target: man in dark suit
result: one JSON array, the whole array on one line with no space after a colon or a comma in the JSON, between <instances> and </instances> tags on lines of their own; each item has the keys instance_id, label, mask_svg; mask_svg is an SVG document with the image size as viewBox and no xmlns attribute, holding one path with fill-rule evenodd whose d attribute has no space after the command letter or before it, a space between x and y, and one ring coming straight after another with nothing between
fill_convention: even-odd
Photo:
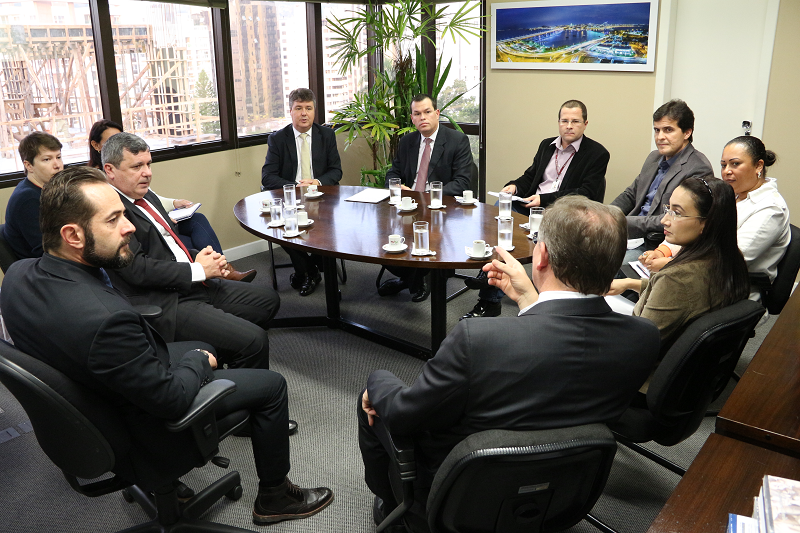
<instances>
[{"instance_id":1,"label":"man in dark suit","mask_svg":"<svg viewBox=\"0 0 800 533\"><path fill-rule=\"evenodd\" d=\"M17 261L4 278L2 310L10 333L19 349L43 361L102 396L115 408L134 442L129 454L147 457L162 477L181 474L196 465L200 458L189 434L168 432L163 421L182 416L201 387L217 377L236 382L237 390L221 401L216 410L218 416L244 409L251 412L252 442L259 487L253 511L254 523L263 524L309 516L325 508L334 498L329 488L298 489L286 477L289 470L288 409L286 383L281 375L266 369L218 369L214 349L209 344L185 342L168 345L121 293L111 286L105 269L120 269L135 259L129 244L136 228L124 217L125 206L100 171L86 167L72 167L56 175L42 192L41 209L44 254L42 258ZM156 478L142 480L145 490L155 488ZM127 464L121 456L116 464Z\"/></svg>"},{"instance_id":2,"label":"man in dark suit","mask_svg":"<svg viewBox=\"0 0 800 533\"><path fill-rule=\"evenodd\" d=\"M442 182L444 195L457 196L470 187L473 159L468 137L463 133L446 127L440 127L439 119L440 113L436 101L426 94L421 94L414 97L410 105L411 119L417 131L406 134L401 138L395 158L386 176L387 183L391 178L400 178L403 190L429 191L429 183L436 181ZM424 301L430 293L425 281L426 269L418 269L403 267L386 268L399 277L383 282L378 291L381 296L394 295L407 288L412 295L412 301L417 302Z\"/></svg>"},{"instance_id":3,"label":"man in dark suit","mask_svg":"<svg viewBox=\"0 0 800 533\"><path fill-rule=\"evenodd\" d=\"M281 130L270 135L268 142L268 152L262 170L262 190L280 189L286 184L311 185L337 185L342 177L341 165L334 130L314 123L316 103L316 97L310 89L296 89L289 94L290 114L293 122ZM290 278L292 287L299 290L301 296L309 296L321 281L318 267L321 263L321 257L285 246L296 272Z\"/></svg>"},{"instance_id":4,"label":"man in dark suit","mask_svg":"<svg viewBox=\"0 0 800 533\"><path fill-rule=\"evenodd\" d=\"M488 429L535 430L613 421L621 415L654 366L659 350L659 330L648 320L612 312L602 296L607 291L625 252L627 231L624 217L618 208L603 205L579 196L567 196L557 201L545 214L533 255L532 284L521 264L501 248L497 249L505 263L496 260L484 267L492 284L500 288L519 305L520 313L517 317L460 321L410 387L386 370L373 371L360 398L359 439L367 485L379 499L375 507L377 519L397 505L391 489L386 433L413 438L417 460L416 501L409 519L412 525L420 522L431 481L446 455L468 435ZM636 343L620 343L619 338L635 338Z\"/></svg>"},{"instance_id":5,"label":"man in dark suit","mask_svg":"<svg viewBox=\"0 0 800 533\"><path fill-rule=\"evenodd\" d=\"M628 250L624 262L634 261L646 250L655 248L664 238L663 227L660 222L663 217L663 205L668 203L672 193L683 180L689 177L701 177L713 175L713 170L708 159L692 146L694 123L694 113L683 100L675 99L660 106L653 114L654 137L657 148L647 156L641 171L632 184L621 193L611 204L620 208L627 216L629 238L645 238L645 244L636 249Z\"/></svg>"},{"instance_id":6,"label":"man in dark suit","mask_svg":"<svg viewBox=\"0 0 800 533\"><path fill-rule=\"evenodd\" d=\"M565 195L578 194L599 202L603 201L606 183L605 175L610 156L608 151L599 143L583 135L589 121L585 104L577 100L569 100L560 107L558 115L559 137L544 139L540 144L532 164L519 179L509 182L501 191L524 198L521 202L514 202L512 206L514 210L527 216L531 207L548 207L557 199ZM488 286L484 273L475 278L468 278L465 282L469 288L480 288L479 298L474 308L460 319L499 316L501 311L502 292Z\"/></svg>"},{"instance_id":7,"label":"man in dark suit","mask_svg":"<svg viewBox=\"0 0 800 533\"><path fill-rule=\"evenodd\" d=\"M269 343L266 328L279 307L279 297L272 288L224 279L225 257L208 247L199 251L185 248L176 235L176 230L154 193L149 189L152 176L150 168L152 158L147 144L140 137L124 132L112 136L103 147L102 154L104 169L110 184L116 189L125 208L125 215L135 227L130 246L134 258L127 266L109 271L115 287L119 289L135 304L157 305L162 308L162 315L153 321L153 325L168 342L197 340L209 343L219 351L221 362L231 367L269 368Z\"/></svg>"}]
</instances>

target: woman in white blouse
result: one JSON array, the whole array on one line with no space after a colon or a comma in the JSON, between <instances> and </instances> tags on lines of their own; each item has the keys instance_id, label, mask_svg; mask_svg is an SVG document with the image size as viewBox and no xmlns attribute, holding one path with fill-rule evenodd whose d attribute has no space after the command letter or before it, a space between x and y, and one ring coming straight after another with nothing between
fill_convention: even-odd
<instances>
[{"instance_id":1,"label":"woman in white blouse","mask_svg":"<svg viewBox=\"0 0 800 533\"><path fill-rule=\"evenodd\" d=\"M736 195L738 245L745 259L750 273L765 273L773 282L777 274L777 265L783 256L790 241L790 224L789 211L785 201L778 191L776 179L766 177L766 169L774 164L777 158L775 153L767 149L761 140L752 136L739 136L725 145L721 160L721 178L732 186ZM663 245L657 249L643 254L640 259L651 271L658 271L676 252ZM758 299L758 291L752 291L751 298Z\"/></svg>"}]
</instances>

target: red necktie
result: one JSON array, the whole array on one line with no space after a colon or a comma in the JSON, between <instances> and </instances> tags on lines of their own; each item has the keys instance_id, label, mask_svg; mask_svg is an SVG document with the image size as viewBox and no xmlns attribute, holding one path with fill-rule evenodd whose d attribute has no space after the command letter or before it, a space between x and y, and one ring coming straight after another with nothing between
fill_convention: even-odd
<instances>
[{"instance_id":1,"label":"red necktie","mask_svg":"<svg viewBox=\"0 0 800 533\"><path fill-rule=\"evenodd\" d=\"M160 214L155 211L144 199L138 199L133 202L136 206L140 207L149 213L153 218L157 222L169 233L176 243L186 254L190 263L194 262L188 250L179 238Z\"/></svg>"},{"instance_id":2,"label":"red necktie","mask_svg":"<svg viewBox=\"0 0 800 533\"><path fill-rule=\"evenodd\" d=\"M424 139L425 145L420 163L416 181L415 189L413 190L424 193L427 180L429 165L431 156L431 151L430 146L431 140L429 137Z\"/></svg>"}]
</instances>

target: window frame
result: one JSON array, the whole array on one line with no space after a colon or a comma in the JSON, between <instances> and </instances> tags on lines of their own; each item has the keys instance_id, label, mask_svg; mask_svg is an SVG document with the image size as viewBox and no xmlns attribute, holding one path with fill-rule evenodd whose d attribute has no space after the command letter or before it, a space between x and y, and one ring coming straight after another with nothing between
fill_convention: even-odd
<instances>
[{"instance_id":1,"label":"window frame","mask_svg":"<svg viewBox=\"0 0 800 533\"><path fill-rule=\"evenodd\" d=\"M239 137L235 121L236 113L235 106L231 44L230 9L210 8L217 79L221 134L221 140L203 142L153 150L153 161L158 162L259 145L266 145L270 132ZM90 13L101 103L104 117L122 123L122 116L114 53L112 25L108 0L88 0ZM306 2L306 21L309 57L309 88L320 96L324 94L324 75L321 4L317 2ZM484 197L485 170L482 162L485 156L484 140L485 118L485 66L486 40L482 33L480 67L481 84L480 123L458 123L466 134L479 136L481 198ZM436 62L436 45L426 41L422 47L427 58L429 85L433 79ZM25 178L23 171L0 174L0 189L14 187ZM368 59L368 82L370 86L374 83L374 71L383 69L382 58L370 55ZM325 98L318 97L315 121L320 124L325 116ZM480 2L481 28L486 29L486 2ZM377 10L387 1L379 0L373 4ZM65 166L80 166L84 162L70 164ZM435 43L435 30L431 31L431 36Z\"/></svg>"}]
</instances>

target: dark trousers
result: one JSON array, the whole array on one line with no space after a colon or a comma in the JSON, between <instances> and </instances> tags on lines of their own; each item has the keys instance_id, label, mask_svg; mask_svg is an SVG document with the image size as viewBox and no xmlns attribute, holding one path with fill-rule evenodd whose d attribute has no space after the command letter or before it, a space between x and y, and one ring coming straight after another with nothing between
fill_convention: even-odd
<instances>
[{"instance_id":1,"label":"dark trousers","mask_svg":"<svg viewBox=\"0 0 800 533\"><path fill-rule=\"evenodd\" d=\"M209 221L203 214L196 212L192 217L177 223L178 233L181 240L187 248L192 249L201 250L209 246L218 253L222 253L222 246Z\"/></svg>"},{"instance_id":2,"label":"dark trousers","mask_svg":"<svg viewBox=\"0 0 800 533\"><path fill-rule=\"evenodd\" d=\"M398 472L391 467L390 453L392 448L388 436L387 428L380 418L376 418L373 426L369 426L368 417L361 407L362 392L358 397L357 406L358 428L358 440L364 466L366 484L372 492L383 500L387 515L398 503L392 487L401 495L402 485ZM425 512L426 504L432 478L418 469L420 475L414 483L414 503L405 516L405 524L411 531L421 533L429 531Z\"/></svg>"},{"instance_id":3,"label":"dark trousers","mask_svg":"<svg viewBox=\"0 0 800 533\"><path fill-rule=\"evenodd\" d=\"M393 267L387 266L386 269L391 273L407 283L409 287L409 290L412 294L419 291L426 275L430 272L430 269L405 267Z\"/></svg>"},{"instance_id":4,"label":"dark trousers","mask_svg":"<svg viewBox=\"0 0 800 533\"><path fill-rule=\"evenodd\" d=\"M206 285L196 284L187 296L181 297L177 306L175 336L175 341L201 341L213 345L219 354L219 366L224 364L231 368L269 368L269 342L266 328L280 307L280 298L272 288L228 280L213 280Z\"/></svg>"},{"instance_id":5,"label":"dark trousers","mask_svg":"<svg viewBox=\"0 0 800 533\"><path fill-rule=\"evenodd\" d=\"M221 418L235 411L246 410L250 412L251 436L254 459L258 477L263 486L274 486L282 482L290 468L290 459L288 429L288 403L286 382L282 375L266 369L219 369L214 371L215 378L232 380L237 386L236 391L221 400L216 409L217 418ZM169 344L171 362L175 363L180 360L187 351L200 348L215 353L214 349L209 345L196 342L181 342Z\"/></svg>"},{"instance_id":6,"label":"dark trousers","mask_svg":"<svg viewBox=\"0 0 800 533\"><path fill-rule=\"evenodd\" d=\"M289 256L296 274L303 276L307 274L314 276L320 271L319 267L322 261L322 257L316 254L310 254L306 252L288 247L283 247Z\"/></svg>"}]
</instances>

